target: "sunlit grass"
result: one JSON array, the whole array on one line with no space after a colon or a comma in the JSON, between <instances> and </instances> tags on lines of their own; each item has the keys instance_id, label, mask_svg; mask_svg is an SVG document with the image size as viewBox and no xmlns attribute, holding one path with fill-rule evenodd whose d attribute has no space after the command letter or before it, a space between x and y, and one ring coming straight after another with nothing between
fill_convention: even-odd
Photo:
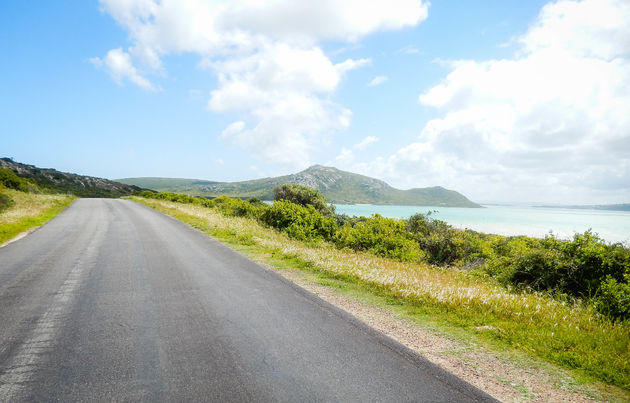
<instances>
[{"instance_id":1,"label":"sunlit grass","mask_svg":"<svg viewBox=\"0 0 630 403\"><path fill-rule=\"evenodd\" d=\"M452 268L438 268L422 263L404 263L374 256L370 254L339 250L325 243L307 244L292 240L279 232L262 226L253 219L226 217L214 210L194 205L134 198L143 203L174 216L228 243L258 249L273 258L281 257L295 261L301 268L325 273L334 277L366 285L374 292L389 296L441 321L464 330L480 340L485 340L494 345L522 351L610 384L630 390L630 325L626 323L613 323L582 304L557 301L543 294L514 292L474 273Z\"/></svg>"},{"instance_id":2,"label":"sunlit grass","mask_svg":"<svg viewBox=\"0 0 630 403\"><path fill-rule=\"evenodd\" d=\"M8 194L15 203L13 206L0 214L0 244L4 243L17 235L34 227L42 225L51 219L71 204L77 197L65 195L53 195L28 193L7 189L2 192Z\"/></svg>"}]
</instances>

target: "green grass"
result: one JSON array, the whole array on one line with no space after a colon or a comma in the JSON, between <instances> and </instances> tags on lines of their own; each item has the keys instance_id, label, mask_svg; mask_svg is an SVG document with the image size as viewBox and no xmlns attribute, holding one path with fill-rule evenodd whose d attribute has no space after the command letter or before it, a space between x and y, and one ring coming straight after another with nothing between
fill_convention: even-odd
<instances>
[{"instance_id":1,"label":"green grass","mask_svg":"<svg viewBox=\"0 0 630 403\"><path fill-rule=\"evenodd\" d=\"M275 267L298 269L316 277L319 282L385 305L414 320L491 348L537 358L570 370L578 383L591 383L599 381L625 389L611 393L621 400L630 399L630 324L613 322L592 311L588 306L557 301L543 294L512 292L488 279L461 270L438 268L423 263L405 263L377 257L369 254L338 250L325 243L307 244L295 241L250 219L223 216L214 210L197 206L145 199L132 198L181 220L231 245L254 259Z\"/></svg>"},{"instance_id":2,"label":"green grass","mask_svg":"<svg viewBox=\"0 0 630 403\"><path fill-rule=\"evenodd\" d=\"M13 238L17 235L25 231L44 224L68 207L76 198L75 196L36 194L28 193L7 189L2 192L6 194L14 201L14 205L0 213L0 245Z\"/></svg>"}]
</instances>

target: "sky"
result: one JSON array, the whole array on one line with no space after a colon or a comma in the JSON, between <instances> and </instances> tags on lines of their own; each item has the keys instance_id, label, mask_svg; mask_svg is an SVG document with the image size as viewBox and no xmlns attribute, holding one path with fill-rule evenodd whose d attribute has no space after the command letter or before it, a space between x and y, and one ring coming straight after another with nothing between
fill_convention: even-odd
<instances>
[{"instance_id":1,"label":"sky","mask_svg":"<svg viewBox=\"0 0 630 403\"><path fill-rule=\"evenodd\" d=\"M161 0L43 1L1 1L0 6L0 155L25 163L109 179L146 176L195 178L222 181L236 181L294 173L317 163L382 179L399 188L441 186L458 191L477 202L589 204L628 203L630 199L630 4L627 0L538 1L506 0L469 1L365 0Z\"/></svg>"}]
</instances>

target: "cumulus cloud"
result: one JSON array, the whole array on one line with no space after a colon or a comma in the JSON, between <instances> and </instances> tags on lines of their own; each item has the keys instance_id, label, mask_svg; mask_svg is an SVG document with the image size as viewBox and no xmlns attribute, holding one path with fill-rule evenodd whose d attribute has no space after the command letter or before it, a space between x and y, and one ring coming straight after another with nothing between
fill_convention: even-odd
<instances>
[{"instance_id":1,"label":"cumulus cloud","mask_svg":"<svg viewBox=\"0 0 630 403\"><path fill-rule=\"evenodd\" d=\"M418 0L377 0L366 2L359 0L327 0L317 1L303 0L237 1L221 2L198 0L101 0L102 10L110 15L128 32L132 44L125 53L122 49L113 49L101 62L116 82L130 81L146 89L152 89L153 85L135 69L134 64L157 73L164 73L162 59L169 54L193 53L200 57L200 66L211 70L218 77L218 86L211 93L207 109L217 113L230 112L240 114L240 119L222 131L222 138L250 149L258 156L272 161L295 165L303 165L309 162L309 151L326 140L331 134L348 127L352 114L348 109L331 101L331 97L346 73L370 63L369 59L349 59L335 64L320 46L321 42L331 40L353 43L374 32L400 29L416 25L427 18L428 4ZM118 67L111 67L107 60L112 51L118 58Z\"/></svg>"},{"instance_id":2,"label":"cumulus cloud","mask_svg":"<svg viewBox=\"0 0 630 403\"><path fill-rule=\"evenodd\" d=\"M440 184L456 188L479 200L544 200L564 202L627 202L630 197L630 69L630 4L626 1L605 0L563 1L546 4L528 31L517 39L518 49L513 58L480 61L462 60L449 62L450 72L440 83L419 95L419 103L442 111L442 117L427 122L418 140L387 158L360 167L390 178L401 185Z\"/></svg>"},{"instance_id":3,"label":"cumulus cloud","mask_svg":"<svg viewBox=\"0 0 630 403\"><path fill-rule=\"evenodd\" d=\"M366 85L369 87L377 86L382 84L388 81L390 79L386 76L384 75L380 75L375 77Z\"/></svg>"},{"instance_id":4,"label":"cumulus cloud","mask_svg":"<svg viewBox=\"0 0 630 403\"><path fill-rule=\"evenodd\" d=\"M103 59L96 57L89 60L97 67L104 68L118 85L122 85L125 80L127 80L137 85L146 90L155 91L156 87L146 78L139 74L137 70L132 63L130 55L122 50L122 48L117 48L109 51Z\"/></svg>"}]
</instances>

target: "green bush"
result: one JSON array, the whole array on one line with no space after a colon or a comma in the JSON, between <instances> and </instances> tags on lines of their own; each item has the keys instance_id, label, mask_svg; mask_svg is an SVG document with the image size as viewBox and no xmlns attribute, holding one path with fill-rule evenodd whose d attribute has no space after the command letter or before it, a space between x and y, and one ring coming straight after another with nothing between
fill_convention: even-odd
<instances>
[{"instance_id":1,"label":"green bush","mask_svg":"<svg viewBox=\"0 0 630 403\"><path fill-rule=\"evenodd\" d=\"M194 203L195 200L196 199L192 197L185 194L172 193L168 192L162 192L155 195L155 198L168 201L181 203L190 204Z\"/></svg>"},{"instance_id":2,"label":"green bush","mask_svg":"<svg viewBox=\"0 0 630 403\"><path fill-rule=\"evenodd\" d=\"M245 201L248 203L254 206L266 206L266 203L256 197L251 197Z\"/></svg>"},{"instance_id":3,"label":"green bush","mask_svg":"<svg viewBox=\"0 0 630 403\"><path fill-rule=\"evenodd\" d=\"M16 175L11 169L5 168L0 168L0 184L4 185L7 188L25 192L37 192L37 186L25 179Z\"/></svg>"},{"instance_id":4,"label":"green bush","mask_svg":"<svg viewBox=\"0 0 630 403\"><path fill-rule=\"evenodd\" d=\"M302 206L285 200L275 201L271 207L264 209L260 217L260 221L269 226L281 230L291 237L300 240L318 240L323 239L328 240L332 238L336 229L335 220L330 217L324 216L311 205Z\"/></svg>"},{"instance_id":5,"label":"green bush","mask_svg":"<svg viewBox=\"0 0 630 403\"><path fill-rule=\"evenodd\" d=\"M492 252L486 262L484 269L490 276L496 279L501 283L506 284L511 284L511 279L515 269L515 262L532 249L540 247L540 240L523 236L508 237L498 236L493 236L490 244Z\"/></svg>"},{"instance_id":6,"label":"green bush","mask_svg":"<svg viewBox=\"0 0 630 403\"><path fill-rule=\"evenodd\" d=\"M274 188L274 195L276 201L284 200L289 201L302 206L312 205L317 211L326 216L334 216L334 206L328 205L326 199L319 190L309 187L297 184L286 184Z\"/></svg>"},{"instance_id":7,"label":"green bush","mask_svg":"<svg viewBox=\"0 0 630 403\"><path fill-rule=\"evenodd\" d=\"M228 216L245 217L254 218L258 219L262 213L268 206L262 202L258 203L257 199L245 201L237 198L233 198L226 196L220 196L212 200L212 206L220 210L224 214Z\"/></svg>"},{"instance_id":8,"label":"green bush","mask_svg":"<svg viewBox=\"0 0 630 403\"><path fill-rule=\"evenodd\" d=\"M627 278L626 283L621 283L609 276L602 282L598 297L595 300L595 306L598 311L605 315L616 319L625 320L630 319L630 285Z\"/></svg>"},{"instance_id":9,"label":"green bush","mask_svg":"<svg viewBox=\"0 0 630 403\"><path fill-rule=\"evenodd\" d=\"M510 282L516 285L530 287L536 290L544 290L563 293L573 296L587 298L595 296L606 278L610 277L620 282L624 282L624 274L630 272L630 250L619 244L608 245L596 235L588 231L582 234L576 234L572 241L563 241L549 235L539 242L539 246L530 249L516 259L513 264Z\"/></svg>"},{"instance_id":10,"label":"green bush","mask_svg":"<svg viewBox=\"0 0 630 403\"><path fill-rule=\"evenodd\" d=\"M334 237L334 243L341 248L345 247L359 251L368 251L378 255L392 258L404 261L417 261L424 256L418 245L410 234L406 229L404 221L390 218L386 218L378 214L376 214L371 217L366 219L358 220L353 225L349 222L339 229Z\"/></svg>"},{"instance_id":11,"label":"green bush","mask_svg":"<svg viewBox=\"0 0 630 403\"><path fill-rule=\"evenodd\" d=\"M15 204L14 203L14 202L10 196L6 194L2 193L0 193L0 213L6 210Z\"/></svg>"},{"instance_id":12,"label":"green bush","mask_svg":"<svg viewBox=\"0 0 630 403\"><path fill-rule=\"evenodd\" d=\"M136 196L155 199L156 197L154 196L158 193L157 192L150 190L143 190L145 191L141 191L134 194Z\"/></svg>"},{"instance_id":13,"label":"green bush","mask_svg":"<svg viewBox=\"0 0 630 403\"><path fill-rule=\"evenodd\" d=\"M464 231L455 229L443 221L430 218L430 214L425 215L421 214L415 214L408 219L406 223L407 230L411 233L421 249L426 253L426 258L429 263L440 265L451 265L455 264L460 265L476 261L482 261L492 255L492 250L490 242L485 239L483 235L469 230Z\"/></svg>"}]
</instances>

